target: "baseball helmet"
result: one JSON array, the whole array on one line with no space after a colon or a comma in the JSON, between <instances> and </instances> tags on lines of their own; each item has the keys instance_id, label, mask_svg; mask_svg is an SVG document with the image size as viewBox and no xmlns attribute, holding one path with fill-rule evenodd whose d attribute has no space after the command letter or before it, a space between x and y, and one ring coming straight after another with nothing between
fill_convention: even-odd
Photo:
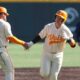
<instances>
[{"instance_id":1,"label":"baseball helmet","mask_svg":"<svg viewBox=\"0 0 80 80\"><path fill-rule=\"evenodd\" d=\"M64 18L64 21L66 21L68 16L67 12L63 10L60 10L56 12L56 16L60 16L63 20Z\"/></svg>"},{"instance_id":2,"label":"baseball helmet","mask_svg":"<svg viewBox=\"0 0 80 80\"><path fill-rule=\"evenodd\" d=\"M8 16L9 15L6 8L4 7L0 7L0 13L4 13Z\"/></svg>"}]
</instances>

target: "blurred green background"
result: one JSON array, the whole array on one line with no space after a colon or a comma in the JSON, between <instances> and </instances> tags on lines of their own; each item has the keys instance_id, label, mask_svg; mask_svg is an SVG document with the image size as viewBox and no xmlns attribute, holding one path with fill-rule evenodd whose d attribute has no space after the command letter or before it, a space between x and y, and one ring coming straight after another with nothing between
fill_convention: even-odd
<instances>
[{"instance_id":1,"label":"blurred green background","mask_svg":"<svg viewBox=\"0 0 80 80\"><path fill-rule=\"evenodd\" d=\"M40 65L40 60L43 47L43 44L41 43L40 43L33 45L29 50L25 50L22 46L14 44L10 44L8 45L9 55L11 56L14 66L14 67L18 68L25 67L23 68L30 67L39 67ZM72 48L68 45L70 44L67 44L65 49L64 52L63 66L66 67L80 67L80 48L77 44L76 48Z\"/></svg>"}]
</instances>

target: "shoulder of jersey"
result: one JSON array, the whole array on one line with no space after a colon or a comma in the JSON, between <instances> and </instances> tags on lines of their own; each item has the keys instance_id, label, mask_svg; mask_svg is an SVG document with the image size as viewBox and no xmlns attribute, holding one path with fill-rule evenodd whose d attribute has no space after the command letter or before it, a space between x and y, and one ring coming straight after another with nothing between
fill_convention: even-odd
<instances>
[{"instance_id":1,"label":"shoulder of jersey","mask_svg":"<svg viewBox=\"0 0 80 80\"><path fill-rule=\"evenodd\" d=\"M49 26L49 27L54 25L54 22L48 24L45 26Z\"/></svg>"},{"instance_id":2,"label":"shoulder of jersey","mask_svg":"<svg viewBox=\"0 0 80 80\"><path fill-rule=\"evenodd\" d=\"M63 28L62 26L63 29L69 29L67 28L69 27L64 24L62 24Z\"/></svg>"},{"instance_id":3,"label":"shoulder of jersey","mask_svg":"<svg viewBox=\"0 0 80 80\"><path fill-rule=\"evenodd\" d=\"M9 23L1 19L0 20L0 24L8 26L6 25L11 25Z\"/></svg>"}]
</instances>

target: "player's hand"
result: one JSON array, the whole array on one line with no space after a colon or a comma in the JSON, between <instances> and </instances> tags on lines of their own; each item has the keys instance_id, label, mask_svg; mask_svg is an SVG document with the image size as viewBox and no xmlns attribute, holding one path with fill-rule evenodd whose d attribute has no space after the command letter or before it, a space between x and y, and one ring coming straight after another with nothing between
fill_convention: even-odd
<instances>
[{"instance_id":1,"label":"player's hand","mask_svg":"<svg viewBox=\"0 0 80 80\"><path fill-rule=\"evenodd\" d=\"M29 42L25 42L24 46L22 46L26 49L29 49L34 43L31 41Z\"/></svg>"},{"instance_id":2,"label":"player's hand","mask_svg":"<svg viewBox=\"0 0 80 80\"><path fill-rule=\"evenodd\" d=\"M28 43L26 41L25 44L22 46L26 49L29 49Z\"/></svg>"},{"instance_id":3,"label":"player's hand","mask_svg":"<svg viewBox=\"0 0 80 80\"><path fill-rule=\"evenodd\" d=\"M70 39L68 43L69 43L72 48L76 47L76 43L74 39L72 39L74 38Z\"/></svg>"},{"instance_id":4,"label":"player's hand","mask_svg":"<svg viewBox=\"0 0 80 80\"><path fill-rule=\"evenodd\" d=\"M27 42L28 47L30 48L34 43L31 41L29 42Z\"/></svg>"}]
</instances>

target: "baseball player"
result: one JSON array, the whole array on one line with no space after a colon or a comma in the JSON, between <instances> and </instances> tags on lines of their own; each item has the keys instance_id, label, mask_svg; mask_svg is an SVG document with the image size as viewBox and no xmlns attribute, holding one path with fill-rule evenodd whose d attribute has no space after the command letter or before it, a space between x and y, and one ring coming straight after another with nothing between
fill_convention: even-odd
<instances>
[{"instance_id":1,"label":"baseball player","mask_svg":"<svg viewBox=\"0 0 80 80\"><path fill-rule=\"evenodd\" d=\"M9 16L9 15L6 8L4 7L0 7L0 64L2 69L3 69L5 77L4 76L4 80L14 80L14 70L12 62L10 56L8 55L7 46L8 42L10 41L17 44L21 45L26 48L27 48L27 43L19 39L13 35L11 30L11 26L9 22L7 22L7 16Z\"/></svg>"},{"instance_id":2,"label":"baseball player","mask_svg":"<svg viewBox=\"0 0 80 80\"><path fill-rule=\"evenodd\" d=\"M47 80L57 80L58 76L59 73L62 65L63 59L63 53L66 42L68 42L73 49L76 45L76 44L73 38L73 35L67 26L64 24L67 19L68 15L67 12L63 11L65 10L60 10L56 12L55 17L55 21L44 26L44 27L39 33L32 41L28 42L26 43L28 43L28 47L30 47L34 44L38 42L39 40L44 39L45 39L45 43L44 43L42 55L41 60L40 72L41 76L45 78Z\"/></svg>"}]
</instances>

